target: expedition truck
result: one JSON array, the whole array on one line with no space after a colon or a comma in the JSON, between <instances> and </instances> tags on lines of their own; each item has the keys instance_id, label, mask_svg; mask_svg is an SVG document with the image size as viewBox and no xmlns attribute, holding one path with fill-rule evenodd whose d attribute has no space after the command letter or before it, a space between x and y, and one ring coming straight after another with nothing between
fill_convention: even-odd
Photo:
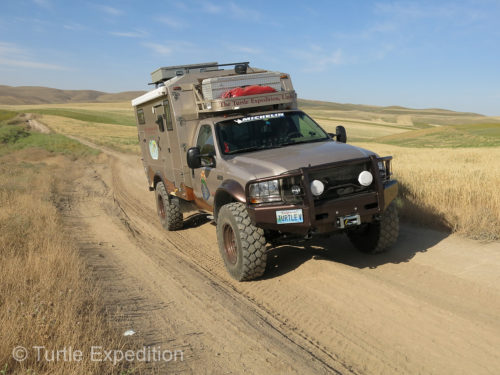
<instances>
[{"instance_id":1,"label":"expedition truck","mask_svg":"<svg viewBox=\"0 0 500 375\"><path fill-rule=\"evenodd\" d=\"M168 231L182 229L184 203L191 203L198 210L212 216L216 226L218 245L227 270L235 280L251 280L264 274L267 260L266 244L310 238L314 235L344 231L358 250L377 254L392 245L398 237L399 225L396 207L394 203L398 188L397 181L391 178L391 156L381 157L370 151L346 144L346 131L339 125L334 134L325 132L314 120L297 108L297 97L288 74L249 67L249 63L219 64L211 63L164 67L150 73L155 89L133 100L143 164L150 190L155 191L157 211L162 224Z\"/></svg>"}]
</instances>

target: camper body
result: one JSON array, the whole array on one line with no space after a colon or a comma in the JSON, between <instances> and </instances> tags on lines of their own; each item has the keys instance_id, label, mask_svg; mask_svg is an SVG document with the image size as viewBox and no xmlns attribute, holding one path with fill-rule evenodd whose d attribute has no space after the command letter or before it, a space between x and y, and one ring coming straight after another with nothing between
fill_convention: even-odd
<instances>
[{"instance_id":1,"label":"camper body","mask_svg":"<svg viewBox=\"0 0 500 375\"><path fill-rule=\"evenodd\" d=\"M373 152L346 144L345 128L338 126L336 134L328 134L311 118L297 108L296 94L289 75L249 67L247 63L226 64L208 63L161 68L152 73L155 89L132 101L136 115L144 168L150 189L155 191L158 214L165 228L169 230L180 229L183 224L182 208L187 202L201 211L212 215L217 225L217 235L221 255L230 274L237 280L248 280L261 276L265 270L268 243L309 238L313 235L346 232L355 246L366 252L381 252L394 243L398 234L397 208L392 203L397 194L397 182L391 178L391 157L380 158ZM250 89L251 95L232 96ZM220 69L233 64L235 69Z\"/></svg>"}]
</instances>

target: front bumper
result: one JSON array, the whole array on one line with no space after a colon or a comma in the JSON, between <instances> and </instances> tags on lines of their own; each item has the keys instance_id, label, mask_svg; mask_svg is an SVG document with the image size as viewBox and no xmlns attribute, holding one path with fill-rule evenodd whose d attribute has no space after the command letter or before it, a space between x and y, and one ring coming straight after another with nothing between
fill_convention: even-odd
<instances>
[{"instance_id":1,"label":"front bumper","mask_svg":"<svg viewBox=\"0 0 500 375\"><path fill-rule=\"evenodd\" d=\"M293 233L303 235L315 233L327 233L343 230L340 220L348 215L359 215L362 223L370 222L377 218L397 196L398 190L398 184L396 180L391 180L384 182L377 178L374 182L374 186L372 191L338 199L316 202L308 190L302 204L273 204L247 205L249 215L254 225L263 229L279 231L283 233ZM292 210L302 209L303 222L282 224L277 224L277 211ZM301 170L304 181L304 186L309 186L308 170ZM375 160L372 160L374 168L378 168Z\"/></svg>"}]
</instances>

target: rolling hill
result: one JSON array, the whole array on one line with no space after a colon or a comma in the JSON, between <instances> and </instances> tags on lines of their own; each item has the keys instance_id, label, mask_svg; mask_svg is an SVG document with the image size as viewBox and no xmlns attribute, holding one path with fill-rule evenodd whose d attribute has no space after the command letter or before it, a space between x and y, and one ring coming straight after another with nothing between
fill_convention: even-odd
<instances>
[{"instance_id":1,"label":"rolling hill","mask_svg":"<svg viewBox=\"0 0 500 375\"><path fill-rule=\"evenodd\" d=\"M496 146L500 145L500 117L490 117L475 113L459 112L436 108L422 109L415 109L396 106L380 106L336 103L332 102L298 99L298 106L309 114L328 131L334 133L337 125L344 125L348 133L348 140L356 142L376 142L396 145L418 147L471 147ZM144 93L144 91L130 91L118 93L108 93L92 90L64 90L42 87L20 87L0 86L0 107L7 109L94 123L135 126L135 117L130 100Z\"/></svg>"},{"instance_id":2,"label":"rolling hill","mask_svg":"<svg viewBox=\"0 0 500 375\"><path fill-rule=\"evenodd\" d=\"M92 90L63 90L52 88L33 86L22 86L16 87L0 85L0 104L9 105L24 105L47 104L79 103L98 102L121 102L130 100L138 96L142 95L145 91L131 91L116 93L109 93Z\"/></svg>"}]
</instances>

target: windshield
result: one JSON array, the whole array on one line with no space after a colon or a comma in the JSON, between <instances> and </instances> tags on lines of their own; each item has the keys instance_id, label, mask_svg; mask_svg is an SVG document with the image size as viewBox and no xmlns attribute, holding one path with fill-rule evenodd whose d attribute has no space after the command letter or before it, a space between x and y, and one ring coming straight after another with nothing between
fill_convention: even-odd
<instances>
[{"instance_id":1,"label":"windshield","mask_svg":"<svg viewBox=\"0 0 500 375\"><path fill-rule=\"evenodd\" d=\"M318 124L307 115L299 110L295 112L280 112L239 118L220 122L216 124L216 131L222 153L227 155L242 152L246 152L264 149L280 147L301 143L305 143L328 140L329 136L320 128Z\"/></svg>"}]
</instances>

